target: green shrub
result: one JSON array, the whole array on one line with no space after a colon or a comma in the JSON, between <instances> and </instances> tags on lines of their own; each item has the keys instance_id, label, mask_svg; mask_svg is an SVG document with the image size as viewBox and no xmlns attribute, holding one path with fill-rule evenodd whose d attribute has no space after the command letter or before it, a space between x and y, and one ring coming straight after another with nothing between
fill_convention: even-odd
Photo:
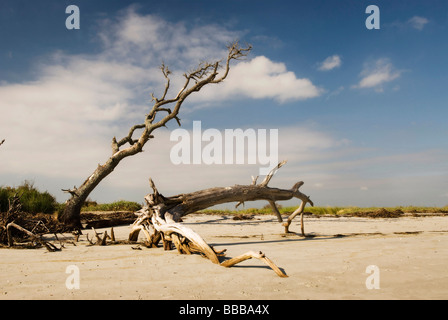
<instances>
[{"instance_id":1,"label":"green shrub","mask_svg":"<svg viewBox=\"0 0 448 320\"><path fill-rule=\"evenodd\" d=\"M12 189L8 187L0 187L0 212L7 212L9 207L9 203L8 200L10 196L11 193L9 189Z\"/></svg>"},{"instance_id":2,"label":"green shrub","mask_svg":"<svg viewBox=\"0 0 448 320\"><path fill-rule=\"evenodd\" d=\"M50 214L54 213L58 206L55 197L46 191L44 192L39 191L31 182L25 181L19 186L14 188L10 187L0 187L0 212L5 212L9 209L9 204L8 200L14 196L17 193L20 199L20 203L22 204L22 211L33 214L40 213L46 213Z\"/></svg>"},{"instance_id":3,"label":"green shrub","mask_svg":"<svg viewBox=\"0 0 448 320\"><path fill-rule=\"evenodd\" d=\"M129 201L122 200L111 203L101 204L96 204L98 203L92 201L82 208L82 211L86 212L87 211L137 211L141 209L142 205L138 203Z\"/></svg>"}]
</instances>

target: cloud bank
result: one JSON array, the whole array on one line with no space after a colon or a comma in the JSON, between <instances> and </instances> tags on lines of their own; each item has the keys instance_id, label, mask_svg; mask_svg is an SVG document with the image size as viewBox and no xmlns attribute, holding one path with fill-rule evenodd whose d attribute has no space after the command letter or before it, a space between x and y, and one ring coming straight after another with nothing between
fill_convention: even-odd
<instances>
[{"instance_id":1,"label":"cloud bank","mask_svg":"<svg viewBox=\"0 0 448 320\"><path fill-rule=\"evenodd\" d=\"M162 92L164 79L158 68L163 60L181 79L182 73L196 66L199 61L220 59L226 56L226 44L240 37L241 33L214 24L187 26L184 22L172 23L153 15L140 15L132 6L115 18L103 20L97 35L101 43L101 49L93 54L81 54L73 55L62 52L53 52L46 60L35 65L38 77L32 80L25 79L20 83L0 83L0 138L6 138L0 160L0 174L3 184L17 185L24 179L37 179L37 184L46 182L44 186L60 198L60 189L77 185L94 170L98 163L105 161L110 154L110 145L112 137L120 138L128 132L130 126L141 120L150 108L150 92ZM294 101L317 97L321 91L308 79L298 77L281 62L274 62L263 55L235 64L227 81L209 91L201 92L195 99L203 102L224 100L233 97L256 99L272 99L279 102ZM140 169L125 178L129 181L144 180ZM148 168L158 168L162 159L155 157L145 164ZM149 142L152 151L159 155L165 148L158 150ZM115 178L109 176L103 183L111 185ZM173 90L176 91L177 78L173 78Z\"/></svg>"},{"instance_id":2,"label":"cloud bank","mask_svg":"<svg viewBox=\"0 0 448 320\"><path fill-rule=\"evenodd\" d=\"M288 70L284 63L274 62L264 56L258 56L248 61L244 61L239 63L233 67L226 81L218 86L208 87L204 89L201 95L193 98L194 101L212 101L239 98L264 99L272 99L280 103L303 100L313 98L320 96L323 90L315 85L307 78L299 78L292 72Z\"/></svg>"}]
</instances>

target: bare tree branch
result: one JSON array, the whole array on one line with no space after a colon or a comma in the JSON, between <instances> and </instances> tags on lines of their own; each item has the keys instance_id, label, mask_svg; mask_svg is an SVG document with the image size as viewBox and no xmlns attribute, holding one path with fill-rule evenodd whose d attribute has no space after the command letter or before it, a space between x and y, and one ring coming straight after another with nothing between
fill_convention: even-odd
<instances>
[{"instance_id":1,"label":"bare tree branch","mask_svg":"<svg viewBox=\"0 0 448 320\"><path fill-rule=\"evenodd\" d=\"M75 197L76 196L78 196L76 192L77 190L75 185L73 188L74 189L61 189L63 192L68 193Z\"/></svg>"},{"instance_id":2,"label":"bare tree branch","mask_svg":"<svg viewBox=\"0 0 448 320\"><path fill-rule=\"evenodd\" d=\"M287 161L283 160L285 161L280 162L275 168L270 171L270 172L265 178L259 185L262 186L267 186L273 176L277 171L279 169L285 164L286 164Z\"/></svg>"}]
</instances>

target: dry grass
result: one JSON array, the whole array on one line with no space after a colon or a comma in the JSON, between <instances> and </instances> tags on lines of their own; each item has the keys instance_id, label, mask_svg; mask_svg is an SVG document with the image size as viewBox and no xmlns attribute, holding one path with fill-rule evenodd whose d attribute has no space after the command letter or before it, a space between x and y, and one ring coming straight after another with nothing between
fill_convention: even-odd
<instances>
[{"instance_id":1,"label":"dry grass","mask_svg":"<svg viewBox=\"0 0 448 320\"><path fill-rule=\"evenodd\" d=\"M306 207L304 213L305 214L319 216L352 216L378 218L396 218L406 214L448 214L448 206L442 207L428 207L408 206L386 207ZM227 214L239 216L259 214L273 214L272 209L264 207L259 209L255 208L251 208L240 210L204 210L200 213L206 214L225 215ZM297 207L284 207L279 209L280 213L283 215L291 214Z\"/></svg>"}]
</instances>

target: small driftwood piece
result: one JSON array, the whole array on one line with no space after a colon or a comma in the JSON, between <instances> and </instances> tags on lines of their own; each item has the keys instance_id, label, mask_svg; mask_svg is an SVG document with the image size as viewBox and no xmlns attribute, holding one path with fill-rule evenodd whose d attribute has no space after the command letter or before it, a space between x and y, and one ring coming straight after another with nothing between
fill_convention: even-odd
<instances>
[{"instance_id":1,"label":"small driftwood piece","mask_svg":"<svg viewBox=\"0 0 448 320\"><path fill-rule=\"evenodd\" d=\"M225 251L217 252L210 246L196 233L191 229L179 223L182 217L188 214L193 213L218 204L233 202L238 202L237 206L247 201L267 200L273 209L279 222L283 222L281 216L276 206L275 201L297 198L302 201L297 210L289 216L287 222L284 222L285 232L289 232L289 227L293 218L301 213L301 225L302 235L304 235L303 216L303 211L307 203L314 205L310 198L299 191L302 181L298 182L290 189L284 189L272 188L267 186L274 174L287 161L283 161L276 166L265 178L260 184L256 184L257 178L252 178L252 185L237 185L230 187L217 187L186 194L182 194L170 197L165 197L160 194L151 178L149 180L153 193L145 196L146 206L135 213L137 218L128 237L130 241L137 241L139 232L143 231L146 237L146 247L156 247L161 240L165 250L170 250L173 244L180 254L200 253L214 263L226 267L230 267L247 259L256 258L264 262L270 267L281 277L287 277L287 275L262 253L251 251L229 260L220 261Z\"/></svg>"},{"instance_id":2,"label":"small driftwood piece","mask_svg":"<svg viewBox=\"0 0 448 320\"><path fill-rule=\"evenodd\" d=\"M96 242L94 242L90 239L88 234L86 234L87 241L89 242L91 246L96 245L102 246L106 246L107 245L107 241L108 239L112 242L116 242L115 237L114 230L115 229L111 228L110 235L105 230L101 239L101 233L98 233L93 226L92 228L91 228L96 238Z\"/></svg>"},{"instance_id":3,"label":"small driftwood piece","mask_svg":"<svg viewBox=\"0 0 448 320\"><path fill-rule=\"evenodd\" d=\"M13 238L11 233L11 229L14 228L26 234L32 239L37 242L45 246L48 251L51 252L60 251L61 249L62 248L58 248L54 245L49 242L43 240L38 236L28 230L13 222L10 222L6 227L7 234L8 240L8 246L13 248L14 244Z\"/></svg>"},{"instance_id":4,"label":"small driftwood piece","mask_svg":"<svg viewBox=\"0 0 448 320\"><path fill-rule=\"evenodd\" d=\"M277 275L281 277L288 277L285 273L272 262L269 258L265 256L265 254L260 251L261 252L259 252L250 251L246 253L231 259L225 261L221 263L222 266L227 267L231 267L236 264L249 259L254 258L258 259L266 263L270 268L274 270Z\"/></svg>"}]
</instances>

